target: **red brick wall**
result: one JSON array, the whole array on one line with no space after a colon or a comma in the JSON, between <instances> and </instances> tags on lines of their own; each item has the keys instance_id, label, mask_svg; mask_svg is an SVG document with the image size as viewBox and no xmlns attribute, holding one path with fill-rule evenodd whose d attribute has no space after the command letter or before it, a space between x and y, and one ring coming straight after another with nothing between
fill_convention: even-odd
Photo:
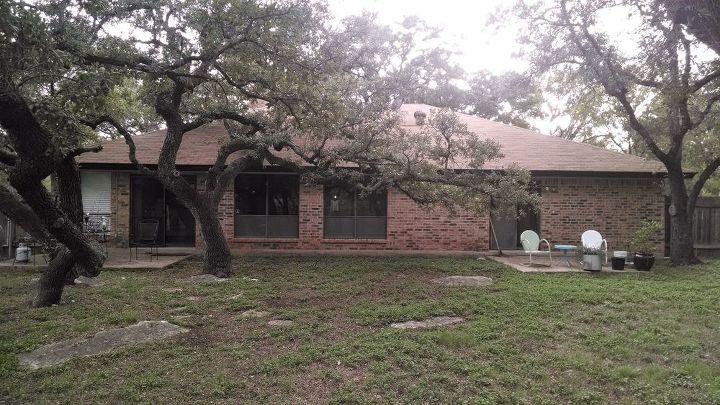
<instances>
[{"instance_id":1,"label":"red brick wall","mask_svg":"<svg viewBox=\"0 0 720 405\"><path fill-rule=\"evenodd\" d=\"M579 245L582 232L589 229L597 230L608 242L608 250L628 250L627 241L643 219L663 221L664 197L658 180L650 179L615 178L545 178L539 179L542 186L542 205L540 213L541 237L547 239L552 243L566 243ZM663 235L662 230L657 236L658 253L662 253Z\"/></svg>"},{"instance_id":2,"label":"red brick wall","mask_svg":"<svg viewBox=\"0 0 720 405\"><path fill-rule=\"evenodd\" d=\"M113 172L111 176L111 240L111 244L116 246L127 247L129 239L130 209L130 178L128 173L124 172Z\"/></svg>"},{"instance_id":3,"label":"red brick wall","mask_svg":"<svg viewBox=\"0 0 720 405\"><path fill-rule=\"evenodd\" d=\"M232 249L244 250L277 248L282 249L360 250L482 250L487 248L489 241L489 232L487 216L477 216L464 212L459 212L455 217L451 216L443 209L438 208L427 212L397 190L389 190L388 197L387 239L381 240L368 239L362 240L328 240L323 238L323 187L301 186L300 195L299 239L256 239L234 238L231 226L226 231ZM232 190L228 190L228 195L232 196Z\"/></svg>"},{"instance_id":4,"label":"red brick wall","mask_svg":"<svg viewBox=\"0 0 720 405\"><path fill-rule=\"evenodd\" d=\"M444 209L438 208L428 211L421 208L397 190L388 191L388 213L387 240L327 240L323 238L323 195L321 187L301 186L299 239L247 239L234 237L234 192L232 183L221 201L218 214L232 249L242 250L263 249L380 250L444 250L461 251L489 249L489 223L487 215L476 216L462 211L451 217ZM579 244L581 233L588 229L597 229L608 241L610 250L626 250L629 237L643 219L663 219L663 197L660 185L656 180L612 178L541 178L543 204L540 212L541 236L555 243ZM129 233L130 198L129 193L129 175L125 173L112 173L112 218L113 230L118 245L126 246ZM197 247L201 247L202 239L198 226L196 233ZM204 176L198 176L198 189L204 189ZM662 246L662 232L657 237L659 253Z\"/></svg>"}]
</instances>

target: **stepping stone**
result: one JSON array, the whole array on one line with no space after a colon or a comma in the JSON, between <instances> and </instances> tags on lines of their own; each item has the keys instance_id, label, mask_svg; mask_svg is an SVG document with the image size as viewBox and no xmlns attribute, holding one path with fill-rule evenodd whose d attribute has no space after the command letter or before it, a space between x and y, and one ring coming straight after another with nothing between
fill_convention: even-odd
<instances>
[{"instance_id":1,"label":"stepping stone","mask_svg":"<svg viewBox=\"0 0 720 405\"><path fill-rule=\"evenodd\" d=\"M193 284L199 284L216 283L225 282L229 280L229 278L221 278L211 274L202 274L196 275L190 277L187 281Z\"/></svg>"},{"instance_id":2,"label":"stepping stone","mask_svg":"<svg viewBox=\"0 0 720 405\"><path fill-rule=\"evenodd\" d=\"M19 355L19 361L21 365L34 369L55 365L74 358L89 356L105 353L115 348L129 345L133 345L155 340L166 338L189 331L190 330L164 321L142 321L130 326L100 331L89 338L77 338L50 344L42 347L32 352Z\"/></svg>"},{"instance_id":3,"label":"stepping stone","mask_svg":"<svg viewBox=\"0 0 720 405\"><path fill-rule=\"evenodd\" d=\"M410 321L398 323L392 323L390 327L398 329L414 329L431 328L456 324L464 321L464 318L456 317L441 316L427 319L423 321Z\"/></svg>"},{"instance_id":4,"label":"stepping stone","mask_svg":"<svg viewBox=\"0 0 720 405\"><path fill-rule=\"evenodd\" d=\"M490 278L482 276L449 276L447 277L433 279L432 282L449 286L487 286L492 284L493 280Z\"/></svg>"},{"instance_id":5,"label":"stepping stone","mask_svg":"<svg viewBox=\"0 0 720 405\"><path fill-rule=\"evenodd\" d=\"M290 320L272 320L268 322L269 327L270 326L277 327L284 327L291 326L295 323L294 322Z\"/></svg>"},{"instance_id":6,"label":"stepping stone","mask_svg":"<svg viewBox=\"0 0 720 405\"><path fill-rule=\"evenodd\" d=\"M94 287L98 287L103 285L104 284L95 277L88 277L81 275L74 280L75 285L80 286Z\"/></svg>"},{"instance_id":7,"label":"stepping stone","mask_svg":"<svg viewBox=\"0 0 720 405\"><path fill-rule=\"evenodd\" d=\"M265 317L270 315L270 312L266 311L261 311L253 309L249 309L251 310L244 311L241 315L241 317L246 318L256 318Z\"/></svg>"}]
</instances>

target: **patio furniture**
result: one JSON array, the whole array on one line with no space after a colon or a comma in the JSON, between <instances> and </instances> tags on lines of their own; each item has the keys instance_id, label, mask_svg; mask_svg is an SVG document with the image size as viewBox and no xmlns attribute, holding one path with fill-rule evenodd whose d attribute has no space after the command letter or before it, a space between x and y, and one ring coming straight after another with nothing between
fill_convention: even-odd
<instances>
[{"instance_id":1,"label":"patio furniture","mask_svg":"<svg viewBox=\"0 0 720 405\"><path fill-rule=\"evenodd\" d=\"M549 255L549 266L552 266L552 261L551 244L545 239L540 239L539 235L535 232L531 230L527 230L522 232L520 237L523 248L525 252L529 254L530 260L530 266L534 265L533 264L533 255ZM543 241L547 246L547 250L540 250L540 246Z\"/></svg>"},{"instance_id":2,"label":"patio furniture","mask_svg":"<svg viewBox=\"0 0 720 405\"><path fill-rule=\"evenodd\" d=\"M566 261L568 267L572 267L571 260L571 259L577 251L577 246L575 245L563 244L556 244L553 248L558 251L562 251L563 253L563 257ZM573 253L573 255L568 256L567 253Z\"/></svg>"},{"instance_id":3,"label":"patio furniture","mask_svg":"<svg viewBox=\"0 0 720 405\"><path fill-rule=\"evenodd\" d=\"M108 221L105 216L98 218L91 217L89 213L84 214L84 220L83 233L89 238L94 240L100 244L105 255L109 257L109 252L107 244L109 236Z\"/></svg>"},{"instance_id":4,"label":"patio furniture","mask_svg":"<svg viewBox=\"0 0 720 405\"><path fill-rule=\"evenodd\" d=\"M139 247L150 247L150 261L152 261L153 251L154 246L157 255L159 256L158 246L157 244L159 225L159 220L153 219L145 219L138 222L138 233L137 238L134 242L134 246L130 245L130 261L132 261L132 248L135 247L135 256L138 260L138 256L137 252Z\"/></svg>"},{"instance_id":5,"label":"patio furniture","mask_svg":"<svg viewBox=\"0 0 720 405\"><path fill-rule=\"evenodd\" d=\"M581 236L581 241L584 249L595 249L603 251L605 259L605 264L607 264L607 255L608 249L607 240L603 239L600 233L594 230L586 230Z\"/></svg>"}]
</instances>

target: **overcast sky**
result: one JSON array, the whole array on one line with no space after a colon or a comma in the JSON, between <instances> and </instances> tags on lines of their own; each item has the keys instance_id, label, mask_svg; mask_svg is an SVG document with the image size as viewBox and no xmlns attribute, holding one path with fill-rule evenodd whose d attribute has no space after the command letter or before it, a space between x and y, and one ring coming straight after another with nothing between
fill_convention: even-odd
<instances>
[{"instance_id":1,"label":"overcast sky","mask_svg":"<svg viewBox=\"0 0 720 405\"><path fill-rule=\"evenodd\" d=\"M519 70L517 61L511 57L515 48L514 35L508 30L496 32L485 26L486 19L500 6L512 4L510 0L478 0L474 1L462 0L328 0L333 13L339 17L360 13L364 10L377 13L379 21L386 24L400 23L406 16L416 15L433 26L443 28L442 39L454 49L461 51L462 55L457 55L457 60L465 70L471 72L483 69L487 69L497 73L508 70Z\"/></svg>"}]
</instances>

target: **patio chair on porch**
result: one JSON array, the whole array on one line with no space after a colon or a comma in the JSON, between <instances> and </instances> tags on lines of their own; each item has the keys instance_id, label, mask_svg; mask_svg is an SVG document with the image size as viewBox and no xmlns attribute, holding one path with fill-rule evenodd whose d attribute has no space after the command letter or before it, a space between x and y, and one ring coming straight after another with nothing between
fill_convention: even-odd
<instances>
[{"instance_id":1,"label":"patio chair on porch","mask_svg":"<svg viewBox=\"0 0 720 405\"><path fill-rule=\"evenodd\" d=\"M527 230L521 233L520 238L524 252L529 254L531 267L533 264L533 256L546 255L549 257L549 266L552 266L552 252L551 254L552 247L546 239L541 239L537 233L531 230ZM547 250L541 250L541 243L543 242L547 245Z\"/></svg>"},{"instance_id":2,"label":"patio chair on porch","mask_svg":"<svg viewBox=\"0 0 720 405\"><path fill-rule=\"evenodd\" d=\"M157 243L159 227L159 220L153 219L145 219L138 222L138 234L133 246L130 246L130 261L132 261L132 249L135 248L135 258L138 259L138 248L145 247L150 247L150 261L152 261L153 253L153 246L155 249L155 253L159 256L158 244Z\"/></svg>"},{"instance_id":3,"label":"patio chair on porch","mask_svg":"<svg viewBox=\"0 0 720 405\"><path fill-rule=\"evenodd\" d=\"M608 262L607 255L608 257L608 249L607 240L603 238L601 234L597 231L593 230L586 230L581 236L581 241L584 249L595 249L600 250L604 252L605 262L606 265Z\"/></svg>"}]
</instances>

